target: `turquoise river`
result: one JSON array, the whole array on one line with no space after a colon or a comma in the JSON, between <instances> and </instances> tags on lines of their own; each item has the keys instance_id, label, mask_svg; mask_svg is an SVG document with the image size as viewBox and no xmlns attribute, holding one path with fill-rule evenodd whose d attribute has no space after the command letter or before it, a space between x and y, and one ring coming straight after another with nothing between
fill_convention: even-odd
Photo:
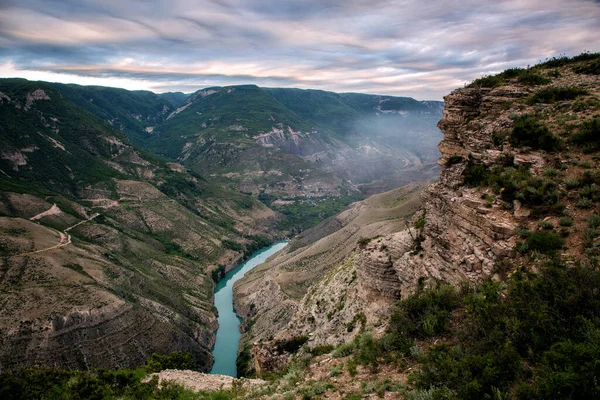
<instances>
[{"instance_id":1,"label":"turquoise river","mask_svg":"<svg viewBox=\"0 0 600 400\"><path fill-rule=\"evenodd\" d=\"M214 304L218 311L218 319L219 327L217 332L215 345L213 349L214 363L213 367L210 373L237 376L236 365L236 361L238 348L241 335L239 330L240 320L237 316L233 308L233 286L235 282L243 277L245 273L262 263L269 257L286 246L288 242L279 242L257 252L250 258L243 263L227 273L225 277L218 282L215 289L215 297Z\"/></svg>"}]
</instances>

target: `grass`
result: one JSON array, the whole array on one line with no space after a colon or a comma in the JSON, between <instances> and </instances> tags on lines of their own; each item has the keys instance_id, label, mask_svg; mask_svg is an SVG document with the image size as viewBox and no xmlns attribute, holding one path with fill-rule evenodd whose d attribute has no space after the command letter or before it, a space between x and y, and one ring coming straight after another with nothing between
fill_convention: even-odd
<instances>
[{"instance_id":1,"label":"grass","mask_svg":"<svg viewBox=\"0 0 600 400\"><path fill-rule=\"evenodd\" d=\"M545 88L533 94L528 100L528 104L545 103L554 103L556 102L573 100L580 96L588 94L588 91L580 88L572 87L548 87L550 88Z\"/></svg>"}]
</instances>

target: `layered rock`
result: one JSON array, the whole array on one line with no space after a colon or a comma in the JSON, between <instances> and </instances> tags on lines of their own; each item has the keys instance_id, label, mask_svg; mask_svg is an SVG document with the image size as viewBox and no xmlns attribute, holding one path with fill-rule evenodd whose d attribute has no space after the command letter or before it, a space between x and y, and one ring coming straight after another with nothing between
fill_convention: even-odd
<instances>
[{"instance_id":1,"label":"layered rock","mask_svg":"<svg viewBox=\"0 0 600 400\"><path fill-rule=\"evenodd\" d=\"M439 181L427 187L421 194L422 209L408 222L396 225L395 231L374 230L372 240L360 240L348 257L321 272L321 279L305 289L306 293L301 299L293 301L281 290L280 279L268 279L269 283L256 284L258 295L245 297L246 290L238 290L238 304L242 315L251 316L253 325L246 338L279 340L304 335L309 335L309 346L341 343L349 340L365 326L371 326L376 334L383 331L389 314L397 301L410 295L423 285L445 282L458 285L463 282L477 282L494 275L496 261L511 254L516 244L516 231L520 220L512 210L507 210L497 199L490 201L481 190L466 188L462 174L470 159L485 165L494 166L503 154L494 142L494 134L513 125L507 113L490 112L511 99L526 97L530 89L510 86L496 89L466 88L455 91L445 98L446 106L439 126L445 137L439 145L441 157L438 161L442 169ZM308 259L309 250L329 237L333 237L348 229L348 225L341 223L337 231L324 238L313 235L313 244L307 243L304 237L291 244L290 249L300 246L304 253L296 251L294 260L297 266ZM543 167L543 159L535 152L510 149L516 154L515 160L529 163L534 170ZM371 212L368 207L354 207L339 216L337 220L351 213L361 214ZM260 299L255 303L252 313L246 315L244 305L249 298ZM285 303L288 317L277 320L275 310ZM262 358L261 363L268 364L269 360ZM271 265L278 264L277 258Z\"/></svg>"}]
</instances>

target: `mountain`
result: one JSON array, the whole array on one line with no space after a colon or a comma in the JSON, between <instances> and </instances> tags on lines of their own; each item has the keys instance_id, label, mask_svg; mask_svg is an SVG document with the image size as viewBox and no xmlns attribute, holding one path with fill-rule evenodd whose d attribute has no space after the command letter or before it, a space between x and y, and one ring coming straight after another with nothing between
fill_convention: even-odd
<instances>
[{"instance_id":1,"label":"mountain","mask_svg":"<svg viewBox=\"0 0 600 400\"><path fill-rule=\"evenodd\" d=\"M212 363L211 349L217 324L212 301L216 271L231 268L243 259L246 253L268 242L276 214L252 197L220 187L174 163L168 163L135 148L121 130L131 132L155 118L159 121L167 104L149 92L131 92L106 88L87 88L3 78L0 82L0 284L2 311L0 318L0 370L31 365L51 365L77 369L134 367L144 363L152 352L164 354L176 350L190 352L200 369L208 370Z\"/></svg>"},{"instance_id":2,"label":"mountain","mask_svg":"<svg viewBox=\"0 0 600 400\"><path fill-rule=\"evenodd\" d=\"M342 94L313 90L260 88L252 85L207 88L190 95L186 102L146 135L143 147L153 153L181 162L193 171L206 175L227 186L245 192L283 198L338 196L349 191L378 192L418 180L427 180L437 174L435 146L441 136L435 125L441 116L443 102L421 102L408 98L354 94Z\"/></svg>"},{"instance_id":3,"label":"mountain","mask_svg":"<svg viewBox=\"0 0 600 400\"><path fill-rule=\"evenodd\" d=\"M164 92L166 93L162 93L158 94L159 97L167 101L172 104L175 108L182 106L186 101L189 95L181 92Z\"/></svg>"}]
</instances>

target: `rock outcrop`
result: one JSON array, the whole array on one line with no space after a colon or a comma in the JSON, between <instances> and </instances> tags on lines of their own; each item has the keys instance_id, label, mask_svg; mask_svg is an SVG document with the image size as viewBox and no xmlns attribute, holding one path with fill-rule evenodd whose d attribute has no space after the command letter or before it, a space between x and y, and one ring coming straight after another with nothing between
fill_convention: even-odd
<instances>
[{"instance_id":1,"label":"rock outcrop","mask_svg":"<svg viewBox=\"0 0 600 400\"><path fill-rule=\"evenodd\" d=\"M156 376L159 380L159 384L165 381L170 382L174 382L183 386L188 390L197 391L218 391L223 390L227 391L246 390L250 390L267 384L266 381L259 379L247 379L243 378L239 379L230 376L220 375L206 374L194 371L186 370L165 370L150 375L144 380L147 381Z\"/></svg>"}]
</instances>

